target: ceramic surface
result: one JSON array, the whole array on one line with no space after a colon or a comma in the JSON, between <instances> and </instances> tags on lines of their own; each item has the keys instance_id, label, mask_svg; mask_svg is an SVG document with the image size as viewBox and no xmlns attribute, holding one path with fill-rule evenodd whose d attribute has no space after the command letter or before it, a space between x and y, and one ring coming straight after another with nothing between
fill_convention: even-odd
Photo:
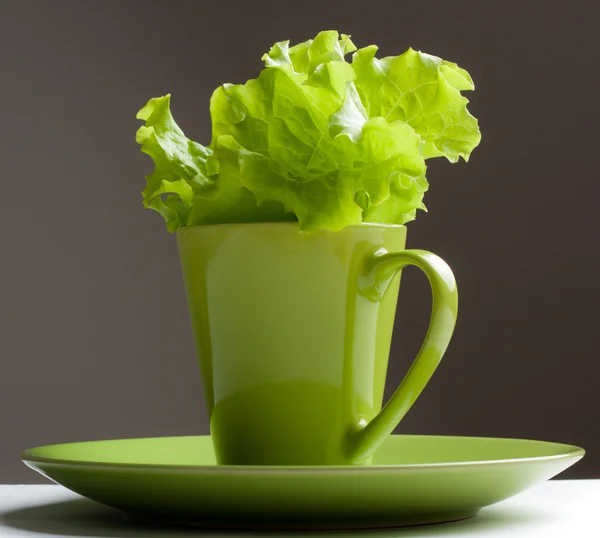
<instances>
[{"instance_id":1,"label":"ceramic surface","mask_svg":"<svg viewBox=\"0 0 600 538\"><path fill-rule=\"evenodd\" d=\"M183 274L217 459L220 464L262 465L329 465L370 463L373 452L392 431L414 403L438 365L450 341L457 314L457 288L449 265L435 255L421 250L405 250L406 227L370 224L352 226L339 231L302 234L295 223L233 224L182 228L177 235ZM431 321L424 343L406 377L388 403L381 409L401 272L409 264L423 270L431 285L433 297Z\"/></svg>"},{"instance_id":2,"label":"ceramic surface","mask_svg":"<svg viewBox=\"0 0 600 538\"><path fill-rule=\"evenodd\" d=\"M286 467L217 466L210 437L182 437L72 443L31 449L22 454L25 463L54 481L86 497L128 512L133 518L169 524L224 528L259 529L357 529L445 522L474 516L481 508L510 497L561 472L583 456L584 450L573 446L530 440L393 435L387 438L375 454L372 466Z\"/></svg>"}]
</instances>

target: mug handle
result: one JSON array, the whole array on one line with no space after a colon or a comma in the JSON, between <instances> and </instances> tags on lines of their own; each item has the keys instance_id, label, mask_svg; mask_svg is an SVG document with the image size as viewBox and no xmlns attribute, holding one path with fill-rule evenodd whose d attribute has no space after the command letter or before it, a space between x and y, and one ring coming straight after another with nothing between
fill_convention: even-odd
<instances>
[{"instance_id":1,"label":"mug handle","mask_svg":"<svg viewBox=\"0 0 600 538\"><path fill-rule=\"evenodd\" d=\"M389 253L382 249L365 259L362 273L359 279L359 289L364 296L373 301L381 301L392 279L405 267L412 264L422 270L428 278L432 293L432 310L429 327L423 343L412 365L397 389L379 413L361 430L351 436L350 443L351 461L360 462L370 457L381 444L393 431L414 403L432 376L449 344L457 318L458 300L457 288L453 273L447 263L435 254L422 250L407 250Z\"/></svg>"}]
</instances>

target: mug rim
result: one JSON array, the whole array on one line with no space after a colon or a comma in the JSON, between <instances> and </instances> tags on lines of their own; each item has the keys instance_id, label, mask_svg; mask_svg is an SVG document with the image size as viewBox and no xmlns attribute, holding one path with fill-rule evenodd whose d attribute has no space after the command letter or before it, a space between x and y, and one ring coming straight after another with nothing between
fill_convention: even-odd
<instances>
[{"instance_id":1,"label":"mug rim","mask_svg":"<svg viewBox=\"0 0 600 538\"><path fill-rule=\"evenodd\" d=\"M239 223L235 222L225 223L200 224L182 227L175 231L176 234L190 230L202 228L207 229L214 229L218 227L257 227L291 227L298 228L298 221L283 221L281 222L257 222ZM363 222L358 224L348 225L338 230L322 229L314 230L314 232L322 232L337 233L347 229L357 228L362 229L368 228L389 229L401 229L406 228L406 224L391 224Z\"/></svg>"}]
</instances>

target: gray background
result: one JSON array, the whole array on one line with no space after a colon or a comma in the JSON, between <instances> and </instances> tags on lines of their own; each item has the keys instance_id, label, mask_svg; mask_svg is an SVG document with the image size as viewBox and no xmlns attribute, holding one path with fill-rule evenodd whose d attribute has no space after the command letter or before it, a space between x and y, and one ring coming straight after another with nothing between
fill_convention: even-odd
<instances>
[{"instance_id":1,"label":"gray background","mask_svg":"<svg viewBox=\"0 0 600 538\"><path fill-rule=\"evenodd\" d=\"M351 33L360 47L375 42L383 55L400 53L410 46L459 62L471 72L477 84L470 109L480 118L484 139L468 165L434 161L429 170L428 212L409 225L409 246L436 251L452 265L460 285L461 313L453 344L433 380L402 425L404 432L539 438L583 445L589 456L563 476L600 476L598 313L599 298L598 199L599 2L591 1L548 2L459 0L447 1L244 2L52 1L1 1L0 6L0 162L2 171L0 205L0 346L0 483L34 482L42 479L19 463L18 452L29 446L75 440L204 433L208 430L173 236L167 234L159 216L141 209L140 194L151 165L134 144L135 113L150 97L172 92L174 113L187 134L203 143L210 139L208 100L213 89L223 81L242 82L258 74L261 54L277 39L303 40L328 27ZM405 271L389 378L389 389L397 385L425 331L430 301L425 280L418 272Z\"/></svg>"}]
</instances>

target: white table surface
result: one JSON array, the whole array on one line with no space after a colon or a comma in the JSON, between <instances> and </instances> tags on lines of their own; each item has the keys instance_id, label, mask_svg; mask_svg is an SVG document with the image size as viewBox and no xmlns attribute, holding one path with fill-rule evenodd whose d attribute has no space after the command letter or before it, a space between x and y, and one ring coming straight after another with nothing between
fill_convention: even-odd
<instances>
[{"instance_id":1,"label":"white table surface","mask_svg":"<svg viewBox=\"0 0 600 538\"><path fill-rule=\"evenodd\" d=\"M557 480L540 485L513 498L483 510L476 518L461 522L430 526L359 533L334 533L336 538L368 536L408 538L415 537L443 536L513 538L600 538L600 480ZM153 529L130 522L123 513L90 501L55 485L0 485L0 538L67 537L147 538L158 537L166 538L218 536L222 538L235 536L239 538L239 533L215 533L173 528ZM245 537L260 536L260 533L242 533ZM328 536L333 534L313 533L309 537ZM271 538L283 535L270 533ZM295 533L296 538L303 535Z\"/></svg>"}]
</instances>

